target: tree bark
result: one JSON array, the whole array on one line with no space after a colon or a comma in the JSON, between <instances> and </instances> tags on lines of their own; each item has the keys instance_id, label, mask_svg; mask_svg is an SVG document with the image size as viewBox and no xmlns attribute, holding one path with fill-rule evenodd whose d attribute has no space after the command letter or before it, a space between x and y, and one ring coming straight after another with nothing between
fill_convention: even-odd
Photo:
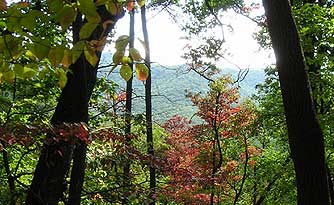
<instances>
[{"instance_id":1,"label":"tree bark","mask_svg":"<svg viewBox=\"0 0 334 205\"><path fill-rule=\"evenodd\" d=\"M125 110L126 108L125 119L126 126L125 129L125 146L128 147L131 145L131 131L132 127L131 123L132 119L132 103L133 81L133 77L131 77L126 83L126 99ZM125 162L123 169L123 191L122 204L124 205L129 204L128 196L129 197L130 196L131 176L131 163L129 159L128 158ZM130 48L134 48L134 42L135 34L134 30L135 18L135 13L134 8L130 13L130 18L129 45ZM131 62L130 66L133 72L134 65Z\"/></svg>"},{"instance_id":2,"label":"tree bark","mask_svg":"<svg viewBox=\"0 0 334 205\"><path fill-rule=\"evenodd\" d=\"M290 5L288 0L283 0L279 1L273 0L263 0L270 35L275 54L283 100L288 130L290 148L296 174L297 184L297 198L298 204L307 205L321 204L324 205L329 204L328 188L327 183L324 155L324 142L323 135L317 120L311 96L311 92L307 74L305 68L305 63L302 50L300 45L300 41L292 14Z\"/></svg>"},{"instance_id":3,"label":"tree bark","mask_svg":"<svg viewBox=\"0 0 334 205\"><path fill-rule=\"evenodd\" d=\"M47 143L45 143L36 168L31 186L28 190L26 201L26 205L43 205L41 204L56 205L63 198L63 194L67 187L65 179L68 172L72 158L72 154L74 151L74 159L70 184L70 193L68 203L72 205L80 204L81 192L83 182L85 163L86 146L79 143L75 145L64 142L56 142L51 140L52 136L47 136ZM83 122L88 123L88 103L95 84L97 71L97 66L93 67L86 59L83 53L78 60L68 68L72 71L67 74L68 80L61 94L54 114L51 120L51 124L58 125L65 122L70 123L76 123ZM117 20L123 16L123 12L118 16L113 16L106 10L104 6L100 6L97 10L103 22L111 19L114 23L109 25L105 31L101 25L99 25L88 40L96 40L109 34ZM79 31L83 25L82 16L78 14L76 20L73 24L73 42L76 43L79 39ZM101 55L101 52L97 52L98 59Z\"/></svg>"},{"instance_id":4,"label":"tree bark","mask_svg":"<svg viewBox=\"0 0 334 205\"><path fill-rule=\"evenodd\" d=\"M145 95L146 117L146 123L147 141L148 149L147 151L149 156L151 156L153 161L154 155L154 144L152 126L152 104L151 81L151 70L150 47L148 34L146 14L146 10L145 5L141 7L141 16L143 32L145 45L145 63L148 68L148 76L146 80L145 87ZM156 201L156 173L155 166L151 161L149 168L150 183L149 200L149 204L151 205L155 205Z\"/></svg>"}]
</instances>

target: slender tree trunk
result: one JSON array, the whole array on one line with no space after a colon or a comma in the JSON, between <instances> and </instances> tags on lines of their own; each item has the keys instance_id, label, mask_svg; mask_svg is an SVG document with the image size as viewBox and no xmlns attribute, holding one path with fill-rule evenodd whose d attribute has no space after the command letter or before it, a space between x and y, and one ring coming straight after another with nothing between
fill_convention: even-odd
<instances>
[{"instance_id":1,"label":"slender tree trunk","mask_svg":"<svg viewBox=\"0 0 334 205\"><path fill-rule=\"evenodd\" d=\"M276 57L280 83L285 111L288 130L290 148L296 174L298 195L297 196L298 204L304 205L311 204L309 205L320 204L325 205L329 204L328 188L324 158L324 142L323 135L316 117L314 108L307 74L305 68L305 63L295 23L291 11L291 7L288 0L275 1L273 0L263 0L269 31Z\"/></svg>"},{"instance_id":2,"label":"slender tree trunk","mask_svg":"<svg viewBox=\"0 0 334 205\"><path fill-rule=\"evenodd\" d=\"M128 146L127 147L131 145L131 131L132 125L131 127L132 115L132 103L133 81L133 77L131 77L126 83L126 115L125 113L126 118L125 120L126 124L125 131L125 146ZM128 198L130 194L130 190L131 179L130 174L131 164L128 158L125 162L123 169L123 176L124 174L123 183L123 187L124 187L122 203L123 205L128 204L129 204ZM130 12L130 28L129 35L130 39L129 42L129 47L132 48L134 47L134 39L135 11L133 10L131 11ZM130 64L131 69L133 70L133 64Z\"/></svg>"},{"instance_id":3,"label":"slender tree trunk","mask_svg":"<svg viewBox=\"0 0 334 205\"><path fill-rule=\"evenodd\" d=\"M41 204L56 205L63 198L63 194L67 187L65 179L69 169L73 151L74 151L74 159L70 184L70 192L68 204L75 205L80 204L80 199L85 167L85 162L86 146L81 144L74 145L64 142L58 142L52 141L52 136L48 136L40 156L35 172L32 183L27 193L26 205L37 205ZM97 71L97 66L92 67L82 53L78 60L68 68L73 72L68 72L68 81L61 94L54 114L51 120L51 124L58 125L65 122L72 123L76 123L83 122L88 123L88 103L95 84ZM96 40L108 34L115 24L110 24L105 31L102 25L98 26L91 36L88 40ZM83 24L82 17L79 13L73 25L73 42L76 43L79 39L79 32ZM103 22L111 20L115 23L123 14L117 17L113 16L102 6L97 9ZM98 59L102 53L97 52Z\"/></svg>"},{"instance_id":4,"label":"slender tree trunk","mask_svg":"<svg viewBox=\"0 0 334 205\"><path fill-rule=\"evenodd\" d=\"M10 168L9 164L10 165L7 152L6 150L2 150L2 154L3 158L4 166L7 177L8 184L9 188L10 200L9 204L11 205L15 205L16 204L15 199L15 185L14 178L11 172ZM5 143L2 144L5 145Z\"/></svg>"},{"instance_id":5,"label":"slender tree trunk","mask_svg":"<svg viewBox=\"0 0 334 205\"><path fill-rule=\"evenodd\" d=\"M334 187L332 179L332 174L331 176L330 169L328 163L326 163L327 179L328 180L329 192L331 205L334 205Z\"/></svg>"},{"instance_id":6,"label":"slender tree trunk","mask_svg":"<svg viewBox=\"0 0 334 205\"><path fill-rule=\"evenodd\" d=\"M145 93L146 115L146 125L147 137L148 151L148 155L152 157L153 160L154 156L154 143L153 139L152 122L152 105L151 82L151 77L150 54L150 49L148 33L147 26L146 21L147 23L146 16L146 7L142 5L141 10L141 16L143 33L144 37L145 47L145 63L148 68L148 76L146 80L145 87ZM155 205L156 201L156 174L155 165L151 162L149 168L150 181L149 204L151 205Z\"/></svg>"}]
</instances>

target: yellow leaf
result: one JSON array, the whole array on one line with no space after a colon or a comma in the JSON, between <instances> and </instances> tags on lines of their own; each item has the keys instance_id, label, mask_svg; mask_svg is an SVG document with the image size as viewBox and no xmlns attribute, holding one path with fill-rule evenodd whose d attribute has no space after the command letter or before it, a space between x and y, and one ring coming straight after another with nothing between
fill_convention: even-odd
<instances>
[{"instance_id":1,"label":"yellow leaf","mask_svg":"<svg viewBox=\"0 0 334 205\"><path fill-rule=\"evenodd\" d=\"M69 67L72 63L72 57L71 52L67 47L64 51L64 55L62 60L61 63L64 68L69 68Z\"/></svg>"},{"instance_id":2,"label":"yellow leaf","mask_svg":"<svg viewBox=\"0 0 334 205\"><path fill-rule=\"evenodd\" d=\"M99 60L99 59L96 54L95 51L95 50L91 45L87 44L86 45L84 49L84 54L87 61L94 67L96 66Z\"/></svg>"}]
</instances>

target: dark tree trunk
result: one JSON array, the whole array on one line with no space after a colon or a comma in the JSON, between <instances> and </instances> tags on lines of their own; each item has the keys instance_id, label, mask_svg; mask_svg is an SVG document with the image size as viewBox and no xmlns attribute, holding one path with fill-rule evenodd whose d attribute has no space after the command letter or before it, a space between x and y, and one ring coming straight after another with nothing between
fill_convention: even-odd
<instances>
[{"instance_id":1,"label":"dark tree trunk","mask_svg":"<svg viewBox=\"0 0 334 205\"><path fill-rule=\"evenodd\" d=\"M71 176L69 198L68 204L75 205L80 204L80 198L84 175L85 163L86 145L79 143L75 145L64 142L56 142L51 140L52 136L49 135L41 153L34 175L32 183L28 191L26 201L26 205L37 205L41 204L56 205L63 198L63 194L67 187L65 179L69 169L72 158L74 152L74 158ZM61 94L54 114L51 120L51 124L58 125L65 122L70 123L76 123L83 122L88 123L88 103L95 84L97 71L97 66L93 67L85 58L83 53L78 60L68 68L73 72L68 72L68 81ZM89 40L96 40L101 38L101 36L107 36L115 24L110 24L105 31L100 25L95 30ZM82 17L79 13L73 25L73 43L79 41L79 32L83 24ZM97 9L103 22L110 20L116 22L122 15L116 17L112 15L102 6ZM97 52L98 59L102 53Z\"/></svg>"},{"instance_id":2,"label":"dark tree trunk","mask_svg":"<svg viewBox=\"0 0 334 205\"><path fill-rule=\"evenodd\" d=\"M133 81L133 77L131 77L126 83L126 102L125 109L126 107L126 112L125 117L126 115L125 124L126 122L125 133L125 146L130 146L131 144L131 133L132 125L131 127L132 115L132 103ZM130 196L131 176L131 163L129 159L128 158L125 162L123 169L123 185L124 189L123 193L122 202L123 205L129 204L128 196L129 197ZM134 36L135 12L133 9L130 13L130 28L129 35L130 39L129 42L129 46L130 48L134 48ZM133 67L135 66L131 62L130 66L133 72Z\"/></svg>"},{"instance_id":3,"label":"dark tree trunk","mask_svg":"<svg viewBox=\"0 0 334 205\"><path fill-rule=\"evenodd\" d=\"M307 205L321 204L325 205L329 204L328 190L325 165L324 160L324 142L323 135L316 117L311 95L310 87L307 74L305 68L305 63L295 23L291 11L291 7L288 0L275 1L273 0L263 0L269 31L276 57L280 83L282 94L289 136L289 143L296 173L298 196L298 204Z\"/></svg>"},{"instance_id":4,"label":"dark tree trunk","mask_svg":"<svg viewBox=\"0 0 334 205\"><path fill-rule=\"evenodd\" d=\"M148 76L146 80L145 87L145 94L146 116L146 123L147 139L148 151L148 155L152 157L152 161L153 159L155 154L154 153L154 143L153 139L152 122L152 104L151 81L151 76L150 47L147 26L146 21L146 10L145 6L141 6L141 16L143 32L145 45L145 63L148 68ZM151 205L155 205L156 201L155 197L156 193L156 174L155 165L151 162L149 167L150 185L149 200L150 200L149 204Z\"/></svg>"}]
</instances>

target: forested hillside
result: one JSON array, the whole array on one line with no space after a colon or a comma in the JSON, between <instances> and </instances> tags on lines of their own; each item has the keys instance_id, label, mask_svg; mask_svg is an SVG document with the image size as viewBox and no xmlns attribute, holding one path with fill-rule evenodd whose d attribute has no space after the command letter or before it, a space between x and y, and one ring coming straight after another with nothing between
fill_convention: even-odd
<instances>
[{"instance_id":1,"label":"forested hillside","mask_svg":"<svg viewBox=\"0 0 334 205\"><path fill-rule=\"evenodd\" d=\"M189 0L185 1L169 0L0 0L0 205L11 205L197 205L334 205L334 57L334 0ZM151 58L154 52L166 52L164 57L169 57L178 52L166 47L177 44L170 26L160 23L148 23L155 17L172 18L172 24L182 30L182 52L183 65L166 67L156 64L160 60ZM254 42L263 51L274 52L277 63L259 62L264 68L235 70L223 66L226 62L237 67L245 61L263 60L242 52ZM115 36L118 25L125 27L127 35ZM157 50L152 52L152 37L162 37L155 42ZM233 52L244 53L233 62ZM246 31L253 39L242 38Z\"/></svg>"},{"instance_id":2,"label":"forested hillside","mask_svg":"<svg viewBox=\"0 0 334 205\"><path fill-rule=\"evenodd\" d=\"M195 114L196 110L192 104L190 99L186 97L188 92L200 92L204 94L209 90L208 81L193 71L188 69L187 65L171 66L164 66L153 64L152 67L152 83L153 117L156 121L161 123L176 114L190 118ZM229 75L236 81L235 84L240 87L241 100L250 97L256 93L256 85L260 84L264 82L265 73L263 69L251 69L246 73L247 69L241 71L245 71L238 82L239 69L222 68L220 75ZM143 113L145 109L143 97L144 95L144 85L139 81L134 81L134 94L140 98L134 100L136 106L134 110L137 113ZM117 71L107 77L119 85L119 89L125 89L125 83ZM112 55L111 53L107 53L102 56L102 66L107 65L111 63ZM107 69L100 69L101 76L102 76L109 72Z\"/></svg>"}]
</instances>

